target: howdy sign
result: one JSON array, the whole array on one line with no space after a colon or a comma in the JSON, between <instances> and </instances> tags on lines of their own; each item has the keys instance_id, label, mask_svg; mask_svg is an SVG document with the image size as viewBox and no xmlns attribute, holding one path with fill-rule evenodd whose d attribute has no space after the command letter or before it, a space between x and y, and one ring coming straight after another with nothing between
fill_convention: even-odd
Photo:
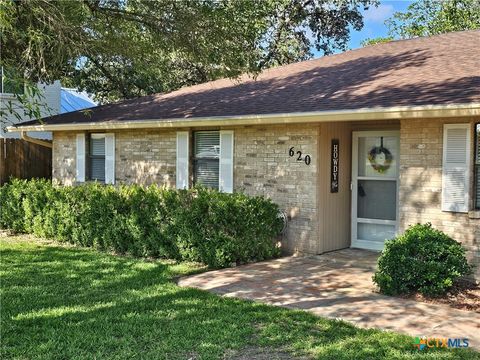
<instances>
[{"instance_id":1,"label":"howdy sign","mask_svg":"<svg viewBox=\"0 0 480 360\"><path fill-rule=\"evenodd\" d=\"M331 188L330 192L333 193L337 193L339 188L339 182L338 178L339 172L339 140L337 139L332 139L331 152Z\"/></svg>"}]
</instances>

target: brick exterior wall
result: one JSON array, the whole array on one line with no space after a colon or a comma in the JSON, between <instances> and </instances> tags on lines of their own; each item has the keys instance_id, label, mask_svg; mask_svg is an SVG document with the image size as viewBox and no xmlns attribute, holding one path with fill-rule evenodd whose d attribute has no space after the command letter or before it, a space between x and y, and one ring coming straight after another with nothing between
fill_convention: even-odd
<instances>
[{"instance_id":1,"label":"brick exterior wall","mask_svg":"<svg viewBox=\"0 0 480 360\"><path fill-rule=\"evenodd\" d=\"M72 132L54 132L53 135L52 162L52 177L53 181L69 186L74 184L76 180L76 133Z\"/></svg>"},{"instance_id":2,"label":"brick exterior wall","mask_svg":"<svg viewBox=\"0 0 480 360\"><path fill-rule=\"evenodd\" d=\"M248 127L235 129L234 174L234 184L236 191L243 191L248 194L255 195L263 195L270 198L286 212L290 218L283 245L287 253L300 252L315 254L319 252L319 245L317 200L318 180L317 171L319 131L318 125L284 125L286 126ZM310 155L312 160L310 165L306 165L304 161L297 161L296 150L302 151L304 155ZM291 147L295 147L295 157L289 157L289 151Z\"/></svg>"},{"instance_id":3,"label":"brick exterior wall","mask_svg":"<svg viewBox=\"0 0 480 360\"><path fill-rule=\"evenodd\" d=\"M263 195L270 198L280 206L291 218L283 240L285 250L290 253L295 252L318 253L319 246L318 242L317 195L318 125L285 125L264 127L242 127L234 128L234 185L235 191L242 191L251 195ZM116 146L116 158L115 165L116 181L122 183L156 184L171 187L175 187L176 147L176 130L136 130L115 132ZM76 164L76 132L56 132L54 138L53 163L53 178L60 183L70 185L75 184ZM293 146L312 158L310 165L289 156L287 151Z\"/></svg>"},{"instance_id":4,"label":"brick exterior wall","mask_svg":"<svg viewBox=\"0 0 480 360\"><path fill-rule=\"evenodd\" d=\"M115 134L116 151L115 155L116 181L124 183L135 183L147 185L155 183L162 186L175 187L176 173L176 132L169 130L160 131L156 130L137 130L135 131L122 131Z\"/></svg>"},{"instance_id":5,"label":"brick exterior wall","mask_svg":"<svg viewBox=\"0 0 480 360\"><path fill-rule=\"evenodd\" d=\"M447 123L471 123L473 132L474 119L449 119L445 120L431 119L423 120L405 120L401 121L400 144L401 148L400 171L400 200L399 204L400 216L400 231L404 231L411 224L430 222L435 227L445 232L464 245L467 249L470 260L478 266L475 277L480 278L480 218L475 218L474 214L447 212L441 210L442 184L443 125ZM473 178L473 167L471 179Z\"/></svg>"},{"instance_id":6,"label":"brick exterior wall","mask_svg":"<svg viewBox=\"0 0 480 360\"><path fill-rule=\"evenodd\" d=\"M253 195L263 195L270 198L286 211L290 218L288 228L283 240L284 249L290 253L296 252L316 254L322 251L319 227L319 209L327 204L319 204L319 159L320 125L295 125L234 127L234 189ZM480 219L473 214L441 212L443 123L470 122L473 130L474 119L424 120L402 120L400 135L400 194L399 203L401 231L418 222L430 222L437 228L444 231L463 244L468 250L468 257L478 266L475 277L480 278ZM168 130L116 131L116 182L149 184L154 183L171 187L175 187L176 141L176 129ZM75 183L76 151L75 146L76 132L55 132L53 146L53 179L68 186ZM312 162L308 165L289 156L288 151L291 146L311 156ZM349 170L344 170L344 174L350 174Z\"/></svg>"},{"instance_id":7,"label":"brick exterior wall","mask_svg":"<svg viewBox=\"0 0 480 360\"><path fill-rule=\"evenodd\" d=\"M147 185L155 183L161 186L175 187L176 147L176 131L137 130L135 131L115 131L115 173L117 182L126 183L137 183ZM76 132L55 132L53 144L52 178L59 183L66 185L73 185L76 181Z\"/></svg>"}]
</instances>

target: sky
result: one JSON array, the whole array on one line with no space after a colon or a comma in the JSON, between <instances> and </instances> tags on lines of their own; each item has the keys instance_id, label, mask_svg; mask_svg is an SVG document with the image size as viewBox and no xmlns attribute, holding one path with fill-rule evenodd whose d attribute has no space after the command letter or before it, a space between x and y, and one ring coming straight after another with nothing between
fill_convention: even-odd
<instances>
[{"instance_id":1,"label":"sky","mask_svg":"<svg viewBox=\"0 0 480 360\"><path fill-rule=\"evenodd\" d=\"M362 11L364 18L364 26L361 31L351 30L351 38L349 44L349 49L355 49L361 47L361 41L370 38L383 37L388 35L388 30L384 23L386 19L392 16L394 12L400 11L404 12L413 1L402 0L388 1L381 0L379 7L371 7L366 11ZM315 58L321 55L316 53L315 53Z\"/></svg>"}]
</instances>

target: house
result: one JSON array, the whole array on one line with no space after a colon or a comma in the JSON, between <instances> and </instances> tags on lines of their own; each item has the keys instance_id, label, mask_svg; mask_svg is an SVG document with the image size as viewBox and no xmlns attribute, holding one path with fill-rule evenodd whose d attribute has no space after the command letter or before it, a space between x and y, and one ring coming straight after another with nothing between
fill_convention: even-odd
<instances>
[{"instance_id":1,"label":"house","mask_svg":"<svg viewBox=\"0 0 480 360\"><path fill-rule=\"evenodd\" d=\"M181 89L171 93L154 95L96 107L88 116L75 112L23 123L9 129L13 131L53 131L53 179L67 185L95 180L111 183L154 183L170 187L187 188L199 183L227 192L240 191L273 199L288 215L289 221L283 244L285 251L314 254L350 247L378 250L383 248L384 241L417 222L429 222L463 243L474 263L479 264L480 224L480 60L474 52L480 44L480 31L468 31L381 44L267 70L254 79L245 76L238 80L223 79Z\"/></svg>"},{"instance_id":2,"label":"house","mask_svg":"<svg viewBox=\"0 0 480 360\"><path fill-rule=\"evenodd\" d=\"M85 92L72 88L68 88L62 87L60 94L60 113L62 114L79 110L90 109L98 104Z\"/></svg>"},{"instance_id":3,"label":"house","mask_svg":"<svg viewBox=\"0 0 480 360\"><path fill-rule=\"evenodd\" d=\"M5 127L14 124L30 119L30 115L23 106L22 102L18 100L17 96L25 92L25 87L15 88L5 72L0 68L1 75L0 82L0 111L1 115L0 126L0 185L7 181L10 177L14 177L27 179L32 178L50 178L52 171L51 163L52 159L52 133L48 131L25 132L20 140L20 133L10 132L5 132ZM82 110L96 105L86 94L73 89L62 88L59 80L49 84L38 83L37 85L41 92L41 97L34 100L38 102L39 111L42 117L50 116L71 111Z\"/></svg>"},{"instance_id":4,"label":"house","mask_svg":"<svg viewBox=\"0 0 480 360\"><path fill-rule=\"evenodd\" d=\"M2 75L0 90L0 106L4 111L11 105L16 114L8 113L0 125L12 125L30 119L28 114L24 113L23 106L17 99L12 89L7 86L4 81L5 77ZM59 114L61 106L60 99L61 86L60 81L56 81L51 84L38 84L38 86L42 92L42 98L38 100L41 104L39 109L42 116L45 117L54 114ZM49 132L40 132L28 133L29 136L39 139L51 140L53 135ZM19 138L19 134L13 133L8 133L4 131L4 126L0 126L0 138Z\"/></svg>"},{"instance_id":5,"label":"house","mask_svg":"<svg viewBox=\"0 0 480 360\"><path fill-rule=\"evenodd\" d=\"M42 117L45 117L62 113L80 110L95 106L96 104L86 93L73 89L61 87L60 81L56 81L51 84L45 84L39 83L38 86L42 92L42 97L39 101L41 104L39 109ZM12 90L5 81L5 77L2 75L0 83L0 107L6 110L10 102L15 110L16 114L20 116L20 119L12 113L7 114L1 125L12 125L29 119L29 115L24 113L22 105L17 99ZM28 132L29 136L39 139L51 140L52 136L51 132ZM0 138L19 138L19 133L6 133L3 128L5 126L0 126Z\"/></svg>"}]
</instances>

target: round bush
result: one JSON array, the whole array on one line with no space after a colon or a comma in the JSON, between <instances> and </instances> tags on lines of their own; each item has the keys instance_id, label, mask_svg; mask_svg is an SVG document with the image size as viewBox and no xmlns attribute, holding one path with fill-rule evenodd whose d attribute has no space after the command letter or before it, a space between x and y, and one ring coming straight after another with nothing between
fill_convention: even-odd
<instances>
[{"instance_id":1,"label":"round bush","mask_svg":"<svg viewBox=\"0 0 480 360\"><path fill-rule=\"evenodd\" d=\"M438 296L447 292L453 285L456 279L470 273L472 269L465 256L465 250L460 243L454 240L441 231L435 229L429 224L417 224L407 229L404 234L386 242L385 247L378 261L378 268L372 280L379 286L381 292L388 295L409 294L418 292L427 296Z\"/></svg>"}]
</instances>

